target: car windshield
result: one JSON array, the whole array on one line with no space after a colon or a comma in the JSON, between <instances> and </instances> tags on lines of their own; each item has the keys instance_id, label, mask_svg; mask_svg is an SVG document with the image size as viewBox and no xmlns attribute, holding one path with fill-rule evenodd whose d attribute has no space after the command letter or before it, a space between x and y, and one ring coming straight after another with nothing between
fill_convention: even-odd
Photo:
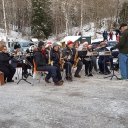
<instances>
[{"instance_id":1,"label":"car windshield","mask_svg":"<svg viewBox=\"0 0 128 128\"><path fill-rule=\"evenodd\" d=\"M118 43L116 42L109 42L109 44L108 42L109 46L114 46Z\"/></svg>"},{"instance_id":2,"label":"car windshield","mask_svg":"<svg viewBox=\"0 0 128 128\"><path fill-rule=\"evenodd\" d=\"M21 47L29 47L29 42L20 42Z\"/></svg>"}]
</instances>

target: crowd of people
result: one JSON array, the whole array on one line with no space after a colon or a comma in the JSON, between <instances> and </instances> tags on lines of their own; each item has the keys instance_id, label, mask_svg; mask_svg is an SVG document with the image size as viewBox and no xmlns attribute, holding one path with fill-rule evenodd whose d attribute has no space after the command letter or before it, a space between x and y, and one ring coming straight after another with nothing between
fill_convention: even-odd
<instances>
[{"instance_id":1,"label":"crowd of people","mask_svg":"<svg viewBox=\"0 0 128 128\"><path fill-rule=\"evenodd\" d=\"M55 85L63 85L64 81L62 78L61 72L65 72L65 77L67 81L72 81L73 79L73 75L72 68L76 69L75 70L74 77L80 78L81 77L80 73L82 69L83 65L85 65L85 75L91 77L93 76L92 69L94 68L95 71L98 72L97 65L97 56L100 58L98 59L99 73L103 74L107 75L111 73L110 71L113 67L113 57L110 55L100 55L98 56L98 53L109 51L106 47L106 42L101 42L100 46L101 47L97 49L93 49L92 45L85 41L83 43L76 47L75 46L73 42L69 40L66 45L64 42L61 46L56 43L50 43L52 42L44 43L44 42L42 38L40 38L38 44L38 46L34 46L33 51L33 57L31 62L34 67L33 63L34 61L36 68L37 71L47 71L48 73L45 78L46 83L51 83L50 79L51 77ZM14 47L14 51L10 52L14 54L10 55L8 51L7 53L7 48L4 44L0 46L0 69L4 74L4 78L5 82L14 82L13 77L15 73L16 69L17 65L18 66L22 67L23 73L22 75L27 79L28 75L27 69L31 68L29 64L23 63L23 61L25 57L22 53L22 55L17 55L20 50L20 46L16 45ZM121 78L124 79L128 79L128 33L127 24L122 24L120 28L122 32L121 35L120 41L117 45L112 48L111 47L111 51L116 48L118 48L120 52L119 57L119 61L121 73ZM108 69L107 63L105 63L109 61L110 63L110 69ZM96 54L92 54L95 52ZM111 35L110 38L112 39Z\"/></svg>"}]
</instances>

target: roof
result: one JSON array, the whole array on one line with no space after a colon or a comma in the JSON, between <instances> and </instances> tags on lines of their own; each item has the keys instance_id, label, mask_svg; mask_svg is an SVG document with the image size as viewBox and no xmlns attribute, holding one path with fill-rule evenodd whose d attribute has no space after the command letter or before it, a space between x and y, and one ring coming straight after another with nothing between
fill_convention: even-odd
<instances>
[{"instance_id":1,"label":"roof","mask_svg":"<svg viewBox=\"0 0 128 128\"><path fill-rule=\"evenodd\" d=\"M60 41L61 42L65 42L66 45L69 40L73 42L77 41L80 37L81 39L81 36L67 36Z\"/></svg>"}]
</instances>

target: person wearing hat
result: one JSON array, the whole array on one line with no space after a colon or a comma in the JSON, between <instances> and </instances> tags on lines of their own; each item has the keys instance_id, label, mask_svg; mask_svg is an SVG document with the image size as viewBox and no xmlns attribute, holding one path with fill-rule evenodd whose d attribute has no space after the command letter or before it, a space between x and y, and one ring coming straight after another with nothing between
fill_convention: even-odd
<instances>
[{"instance_id":1,"label":"person wearing hat","mask_svg":"<svg viewBox=\"0 0 128 128\"><path fill-rule=\"evenodd\" d=\"M54 84L54 85L58 85L58 86L63 84L63 82L61 81L59 81L57 74L57 67L53 66L48 64L48 56L45 50L45 46L43 44L41 49L41 47L36 49L35 51L34 49L33 56L36 66L36 70L39 71L48 71L48 73L46 77L45 78L45 82L50 83L52 83L48 80L52 77Z\"/></svg>"},{"instance_id":2,"label":"person wearing hat","mask_svg":"<svg viewBox=\"0 0 128 128\"><path fill-rule=\"evenodd\" d=\"M126 23L122 23L120 26L121 33L119 43L118 43L113 47L110 49L111 51L115 49L119 49L119 65L121 73L121 79L128 79L128 28Z\"/></svg>"},{"instance_id":3,"label":"person wearing hat","mask_svg":"<svg viewBox=\"0 0 128 128\"><path fill-rule=\"evenodd\" d=\"M113 64L113 58L112 60L111 56L107 56L103 55L104 56L99 56L99 58L98 63L100 72L99 73L107 75L111 73L110 72L107 66L107 63L106 62L110 61L111 65L112 68ZM106 47L106 43L105 42L101 42L100 44L100 48L96 51L98 52L102 52L109 51Z\"/></svg>"},{"instance_id":4,"label":"person wearing hat","mask_svg":"<svg viewBox=\"0 0 128 128\"><path fill-rule=\"evenodd\" d=\"M51 50L52 48L52 42L47 42L45 47L47 51L48 50Z\"/></svg>"},{"instance_id":5,"label":"person wearing hat","mask_svg":"<svg viewBox=\"0 0 128 128\"><path fill-rule=\"evenodd\" d=\"M25 77L23 78L27 78L29 75L27 69L30 68L28 69L32 68L27 64L22 62L24 60L24 56L19 53L23 53L20 51L20 46L21 45L18 44L14 45L14 50L11 52L14 53L15 56L16 57L11 60L11 64L14 68L18 67L22 67L23 74L21 74Z\"/></svg>"},{"instance_id":6,"label":"person wearing hat","mask_svg":"<svg viewBox=\"0 0 128 128\"><path fill-rule=\"evenodd\" d=\"M41 50L42 46L42 45L46 44L43 42L43 38L39 37L41 38L38 38L39 42L38 41L38 46Z\"/></svg>"},{"instance_id":7,"label":"person wearing hat","mask_svg":"<svg viewBox=\"0 0 128 128\"><path fill-rule=\"evenodd\" d=\"M72 75L71 70L72 66L74 63L74 58L76 53L76 49L74 47L74 43L72 41L68 41L67 43L67 47L63 50L63 57L65 60L64 68L66 69L66 79L70 81L71 80L72 82ZM80 61L77 63L77 68L75 73L74 76L80 78L81 76L79 74L80 70L81 71L83 63Z\"/></svg>"},{"instance_id":8,"label":"person wearing hat","mask_svg":"<svg viewBox=\"0 0 128 128\"><path fill-rule=\"evenodd\" d=\"M57 67L57 77L59 81L63 82L61 74L60 65L59 60L60 62L60 56L59 45L57 43L53 43L52 46L52 48L50 52L50 56L52 58L50 58L52 62L53 60L53 66Z\"/></svg>"}]
</instances>

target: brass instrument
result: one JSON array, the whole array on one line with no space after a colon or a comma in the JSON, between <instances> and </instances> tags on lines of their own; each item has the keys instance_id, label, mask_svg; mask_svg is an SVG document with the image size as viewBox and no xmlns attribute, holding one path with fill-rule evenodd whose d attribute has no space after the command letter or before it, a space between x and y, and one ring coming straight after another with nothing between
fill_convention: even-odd
<instances>
[{"instance_id":1,"label":"brass instrument","mask_svg":"<svg viewBox=\"0 0 128 128\"><path fill-rule=\"evenodd\" d=\"M53 66L53 61L51 61L50 50L48 52L48 64L52 66Z\"/></svg>"},{"instance_id":2,"label":"brass instrument","mask_svg":"<svg viewBox=\"0 0 128 128\"><path fill-rule=\"evenodd\" d=\"M64 60L62 57L62 51L60 51L60 61L59 59L60 67L61 71L62 70L64 66L65 61Z\"/></svg>"},{"instance_id":3,"label":"brass instrument","mask_svg":"<svg viewBox=\"0 0 128 128\"><path fill-rule=\"evenodd\" d=\"M76 48L75 58L74 56L74 61L73 68L77 67L77 65L80 59L81 60L80 56L79 58L78 55L78 50Z\"/></svg>"}]
</instances>

